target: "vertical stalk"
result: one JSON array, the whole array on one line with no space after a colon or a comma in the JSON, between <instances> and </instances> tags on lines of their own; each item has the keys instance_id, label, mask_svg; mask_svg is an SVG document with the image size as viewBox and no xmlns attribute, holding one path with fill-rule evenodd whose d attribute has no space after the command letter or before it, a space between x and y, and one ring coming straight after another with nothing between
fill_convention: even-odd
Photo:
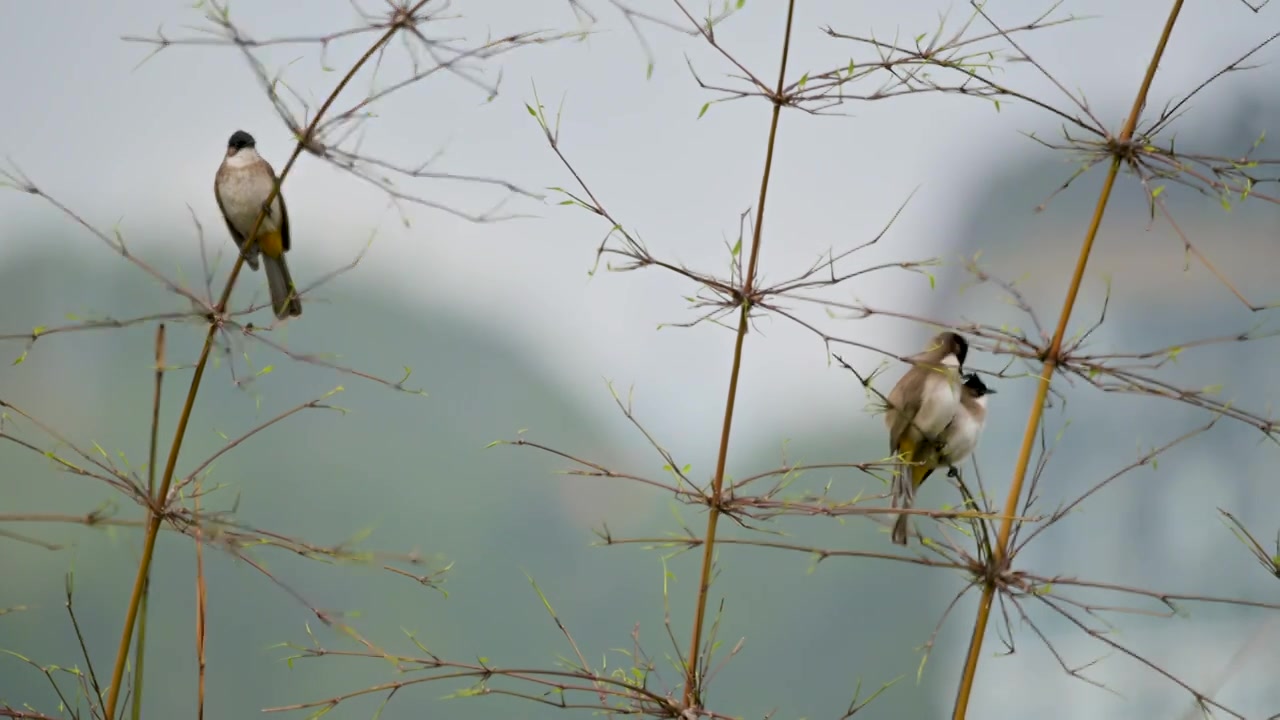
<instances>
[{"instance_id":1,"label":"vertical stalk","mask_svg":"<svg viewBox=\"0 0 1280 720\"><path fill-rule=\"evenodd\" d=\"M205 714L206 682L206 653L207 589L203 559L203 528L198 523L195 529L196 571L196 650L198 674L197 695L197 720L204 720ZM194 485L193 513L198 519L200 510L200 500L203 486L198 478Z\"/></svg>"},{"instance_id":2,"label":"vertical stalk","mask_svg":"<svg viewBox=\"0 0 1280 720\"><path fill-rule=\"evenodd\" d=\"M776 89L771 99L773 104L765 157L757 206L757 212L747 268L744 278L739 323L736 336L715 472L713 476L698 592L689 648L686 659L686 673L683 700L684 707L690 707L697 701L699 693L699 653L710 586L716 536L721 511L719 503L724 481L729 443L734 415L745 337L748 331L752 297L761 244L763 221L782 100L795 4L795 0L789 0L784 40Z\"/></svg>"},{"instance_id":3,"label":"vertical stalk","mask_svg":"<svg viewBox=\"0 0 1280 720\"><path fill-rule=\"evenodd\" d=\"M165 366L165 324L158 324L155 346L155 380L149 449L148 472L148 496L150 504L156 504L156 465L162 384ZM134 649L135 657L134 665L135 675L131 707L131 720L140 720L142 703L149 600L150 579L144 586L139 610L137 642Z\"/></svg>"},{"instance_id":4,"label":"vertical stalk","mask_svg":"<svg viewBox=\"0 0 1280 720\"><path fill-rule=\"evenodd\" d=\"M1034 401L1025 428L1024 435L991 561L994 567L999 568L1006 558L1013 521L1021 496L1021 492L1052 377L1058 365L1062 343L1092 249L1121 165L1123 149L1131 140L1154 78L1183 4L1183 0L1174 0L1159 40L1118 140L1119 147L1113 157L1084 240L1050 346L1044 361ZM984 585L952 716L953 720L965 719L996 588L994 580L988 580Z\"/></svg>"}]
</instances>

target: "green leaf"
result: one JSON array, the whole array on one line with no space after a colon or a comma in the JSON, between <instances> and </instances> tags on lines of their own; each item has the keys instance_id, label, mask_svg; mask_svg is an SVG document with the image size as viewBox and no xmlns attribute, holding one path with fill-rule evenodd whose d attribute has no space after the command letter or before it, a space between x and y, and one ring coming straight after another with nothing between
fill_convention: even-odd
<instances>
[{"instance_id":1,"label":"green leaf","mask_svg":"<svg viewBox=\"0 0 1280 720\"><path fill-rule=\"evenodd\" d=\"M697 116L699 120L707 112L709 108L711 103L707 102L702 106L700 111Z\"/></svg>"},{"instance_id":2,"label":"green leaf","mask_svg":"<svg viewBox=\"0 0 1280 720\"><path fill-rule=\"evenodd\" d=\"M803 89L807 83L808 77L808 73L804 73L798 82L798 88Z\"/></svg>"},{"instance_id":3,"label":"green leaf","mask_svg":"<svg viewBox=\"0 0 1280 720\"><path fill-rule=\"evenodd\" d=\"M526 108L529 114L534 117L538 117L538 113L528 104L526 102Z\"/></svg>"}]
</instances>

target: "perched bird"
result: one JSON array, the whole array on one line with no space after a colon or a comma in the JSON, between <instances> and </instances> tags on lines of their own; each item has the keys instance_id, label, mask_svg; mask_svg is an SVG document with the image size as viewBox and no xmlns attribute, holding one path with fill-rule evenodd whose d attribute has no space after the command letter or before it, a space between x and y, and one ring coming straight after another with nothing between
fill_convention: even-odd
<instances>
[{"instance_id":1,"label":"perched bird","mask_svg":"<svg viewBox=\"0 0 1280 720\"><path fill-rule=\"evenodd\" d=\"M259 226L255 243L248 249L247 237L253 230L254 224L275 184L275 174L272 166L256 152L256 140L248 133L238 129L229 139L225 157L217 172L215 180L215 197L234 241L252 270L258 270L261 255L274 312L278 319L302 314L301 304L284 258L291 245L288 214L282 193L277 193L269 211Z\"/></svg>"},{"instance_id":2,"label":"perched bird","mask_svg":"<svg viewBox=\"0 0 1280 720\"><path fill-rule=\"evenodd\" d=\"M950 467L949 475L955 477L958 473L957 466L969 457L975 449L985 425L987 414L987 395L998 392L985 385L978 375L971 373L964 376L964 383L961 387L960 406L949 426L943 432L941 438L939 463ZM928 472L920 481L927 479Z\"/></svg>"},{"instance_id":3,"label":"perched bird","mask_svg":"<svg viewBox=\"0 0 1280 720\"><path fill-rule=\"evenodd\" d=\"M889 394L885 422L889 432L891 454L901 457L894 474L892 489L892 507L897 508L911 508L916 489L940 462L940 445L943 432L951 423L960 407L961 397L961 371L968 352L968 342L959 334L947 330L934 337L924 351L910 358L913 366L898 382ZM892 540L895 544L906 545L908 515L900 514L893 525Z\"/></svg>"}]
</instances>

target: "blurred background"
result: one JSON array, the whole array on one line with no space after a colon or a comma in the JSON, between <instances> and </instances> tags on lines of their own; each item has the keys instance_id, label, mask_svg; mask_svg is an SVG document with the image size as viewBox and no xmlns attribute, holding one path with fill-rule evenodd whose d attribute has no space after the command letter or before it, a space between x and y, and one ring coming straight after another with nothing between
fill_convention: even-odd
<instances>
[{"instance_id":1,"label":"blurred background","mask_svg":"<svg viewBox=\"0 0 1280 720\"><path fill-rule=\"evenodd\" d=\"M444 596L372 567L318 564L264 548L255 557L318 608L358 613L356 627L392 651L417 654L405 630L441 657L513 667L548 666L571 652L524 574L533 576L589 659L629 646L635 625L669 688L679 681L663 626L663 550L592 547L594 527L643 538L703 525L704 517L643 486L561 476L565 461L489 442L522 436L624 471L661 478L663 462L616 408L606 383L633 394L636 417L700 481L712 473L734 337L718 326L658 327L695 318L684 299L696 289L663 271L588 274L606 225L582 210L517 198L508 209L537 217L480 225L421 207L394 208L377 189L304 155L286 183L294 242L289 264L303 286L365 254L357 267L307 296L307 312L271 340L394 381L408 368L426 398L299 362L246 339L219 354L206 376L178 471L188 473L227 439L341 384L340 412L306 411L217 460L211 479L226 486L206 502L259 527L329 545L372 531L364 545L452 562ZM852 118L783 113L760 264L766 281L790 278L822 254L870 240L914 189L917 194L882 241L854 257L858 265L943 256L936 278L884 270L828 295L954 322L1029 324L989 286L973 287L960 259L981 252L983 267L1020 285L1051 331L1102 177L1091 172L1034 213L1078 165L1019 134L1056 135L1059 123L1028 105L929 95L846 107ZM643 25L655 65L615 9L599 1L595 36L518 50L486 66L498 97L444 74L392 98L369 124L363 152L413 165L443 150L437 169L506 179L534 190L572 184L523 104L562 108L562 149L602 203L662 258L724 273L740 214L755 201L769 113L763 101L712 105L684 63L717 82L730 68L705 42ZM0 29L0 151L38 186L164 272L200 286L199 220L209 248L222 250L217 288L231 265L211 186L230 132L245 128L279 170L293 143L238 50L174 46L140 64L151 50L121 35L192 37L202 11L171 0L136 0L124 6L13 2ZM719 638L746 644L710 686L709 706L744 717L838 717L855 693L899 681L862 713L865 718L947 716L967 644L977 595L955 604L922 668L920 650L967 578L888 562L834 559L725 546L710 607L725 600ZM1268 540L1280 525L1275 447L1246 426L1226 421L1097 494L1020 556L1028 569L1167 591L1276 601L1276 587L1220 520L1221 507ZM1152 222L1139 186L1124 180L1113 198L1071 327L1081 333L1096 321L1110 286L1107 320L1091 338L1095 352L1139 351L1275 325L1268 312L1252 313L1192 258L1165 222ZM789 322L765 318L749 336L728 471L740 477L791 462L857 462L884 456L884 428L851 375L830 362L818 337ZM398 678L385 663L328 658L288 664L284 641L346 648L305 607L249 566L209 550L208 717L241 717ZM0 536L0 609L0 647L44 664L81 665L63 604L64 575L74 571L77 614L100 677L108 674L142 542L134 530L14 523L2 529L63 546L55 551ZM33 345L0 340L0 395L87 448L94 443L138 468L146 461L154 327L48 335ZM0 192L0 333L188 308L39 197ZM1111 691L1073 679L1015 613L1012 656L991 626L971 711L982 718L1182 718L1191 699L1165 678L1040 609L1034 620L1064 661ZM1249 718L1280 712L1280 623L1266 610L1187 604L1176 619L1114 614L1115 639ZM1046 412L1047 435L1058 443L1039 488L1046 511L1211 417L1188 406L1057 383L1067 400ZM1095 114L1119 128L1154 45L1167 2L1069 2L1060 12L1093 19L1024 36L1019 42L1067 88L1083 88ZM195 699L193 550L187 538L161 536L154 573L145 716L187 717ZM1184 231L1255 304L1276 301L1277 210L1262 202L1233 207L1174 188L1166 195ZM790 74L839 68L860 50L821 31L908 38L966 18L967 4L799 3ZM1185 8L1148 106L1161 108L1268 36L1276 12L1223 3ZM1197 98L1177 127L1178 148L1240 156L1279 119L1270 49L1251 73L1231 73ZM1222 399L1265 415L1276 398L1277 340L1189 349L1159 377L1193 388L1220 384ZM0 514L90 512L114 496L11 443L0 443ZM1000 381L977 464L990 492L1004 496L1035 385L1025 378ZM440 35L476 39L524 30L578 27L566 1L457 4ZM324 34L359 24L350 3L324 0L300 15L294 2L233 3L233 19L254 38ZM442 700L464 684L419 685L395 697L381 717L559 717L559 711L507 697ZM315 107L366 45L358 40L329 47L275 45L258 53ZM716 36L760 77L774 77L783 26L780 4L750 1ZM925 343L931 329L899 319L844 320L799 308L826 332L907 355ZM814 547L884 551L889 539L875 522L803 519L779 527ZM0 701L55 711L58 700L33 668L0 655ZM694 552L669 559L671 620L684 652L699 561ZM448 206L479 213L501 197L484 185L422 180L408 190ZM850 497L884 488L854 473L809 472L801 483ZM1062 107L1067 100L1028 63L1013 63L1003 81ZM160 450L165 451L190 371L167 376ZM170 326L170 363L194 362L202 329ZM352 103L408 67L396 47L374 81L363 75L345 97ZM991 1L986 10L1007 25L1027 23L1046 8ZM335 707L334 717L370 717L381 699L373 696ZM946 483L929 483L920 502L934 507L958 501ZM261 274L238 282L238 302L264 298ZM840 354L868 373L882 358L850 349ZM5 423L4 431L45 443L28 425ZM1003 360L978 355L969 364L995 372ZM886 393L900 367L876 381Z\"/></svg>"}]
</instances>

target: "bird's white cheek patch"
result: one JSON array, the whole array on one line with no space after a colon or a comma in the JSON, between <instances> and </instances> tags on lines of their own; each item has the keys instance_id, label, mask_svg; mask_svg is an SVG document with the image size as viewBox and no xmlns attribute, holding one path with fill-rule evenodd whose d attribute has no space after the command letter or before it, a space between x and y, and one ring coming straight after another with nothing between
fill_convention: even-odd
<instances>
[{"instance_id":1,"label":"bird's white cheek patch","mask_svg":"<svg viewBox=\"0 0 1280 720\"><path fill-rule=\"evenodd\" d=\"M960 363L957 357L954 353L949 353L942 359L942 366L958 368L960 367Z\"/></svg>"}]
</instances>

